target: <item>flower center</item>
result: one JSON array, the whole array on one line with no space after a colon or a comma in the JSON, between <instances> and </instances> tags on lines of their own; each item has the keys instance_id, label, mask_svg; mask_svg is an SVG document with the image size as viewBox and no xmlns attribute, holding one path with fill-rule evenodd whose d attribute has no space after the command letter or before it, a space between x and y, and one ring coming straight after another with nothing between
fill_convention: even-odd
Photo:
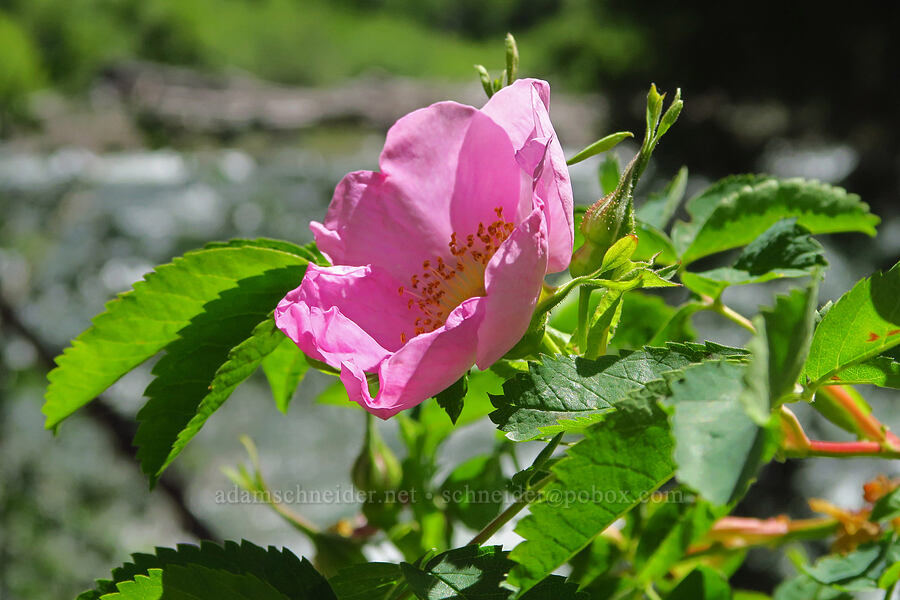
<instances>
[{"instance_id":1,"label":"flower center","mask_svg":"<svg viewBox=\"0 0 900 600\"><path fill-rule=\"evenodd\" d=\"M425 260L422 265L422 273L411 275L409 287L399 286L398 294L408 296L407 309L419 313L414 323L414 335L433 331L444 324L451 311L467 299L486 294L484 282L485 269L492 256L516 227L503 217L503 207L493 209L498 219L488 225L480 222L475 233L466 234L464 241L455 231L451 233L449 244L451 258L447 261L439 256L432 260ZM401 332L401 342L406 343L408 337L406 332Z\"/></svg>"}]
</instances>

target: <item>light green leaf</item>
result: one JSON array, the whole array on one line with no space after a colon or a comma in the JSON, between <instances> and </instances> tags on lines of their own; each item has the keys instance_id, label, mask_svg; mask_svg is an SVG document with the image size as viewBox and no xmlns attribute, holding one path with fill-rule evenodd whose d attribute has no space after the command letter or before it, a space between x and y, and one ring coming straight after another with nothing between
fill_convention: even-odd
<instances>
[{"instance_id":1,"label":"light green leaf","mask_svg":"<svg viewBox=\"0 0 900 600\"><path fill-rule=\"evenodd\" d=\"M598 177L601 188L604 195L612 193L618 185L620 174L620 168L618 158L614 152L606 155L598 170ZM575 245L576 249L580 244Z\"/></svg>"},{"instance_id":2,"label":"light green leaf","mask_svg":"<svg viewBox=\"0 0 900 600\"><path fill-rule=\"evenodd\" d=\"M162 596L163 591L162 584L162 575L163 573L161 569L150 569L147 575L137 575L133 580L120 582L116 586L119 592L103 595L100 600L159 600Z\"/></svg>"},{"instance_id":3,"label":"light green leaf","mask_svg":"<svg viewBox=\"0 0 900 600\"><path fill-rule=\"evenodd\" d=\"M178 331L188 325L191 319L202 312L205 304L217 298L222 292L236 286L237 282L271 270L306 265L308 252L299 247L293 252L263 246L245 245L229 245L191 252L157 269L135 285L133 290L108 303L105 312L95 317L92 327L80 334L57 360L57 366L48 376L50 383L46 393L43 410L47 428L54 428L64 419L97 396L122 376L178 338Z\"/></svg>"},{"instance_id":4,"label":"light green leaf","mask_svg":"<svg viewBox=\"0 0 900 600\"><path fill-rule=\"evenodd\" d=\"M633 257L637 261L648 261L652 258L657 265L671 265L677 263L678 256L671 240L665 233L651 225L637 220L634 229L640 243Z\"/></svg>"},{"instance_id":5,"label":"light green leaf","mask_svg":"<svg viewBox=\"0 0 900 600\"><path fill-rule=\"evenodd\" d=\"M886 273L878 273L859 282L833 305L816 328L805 368L805 374L816 386L825 383L842 370L866 362L900 343L900 262Z\"/></svg>"},{"instance_id":6,"label":"light green leaf","mask_svg":"<svg viewBox=\"0 0 900 600\"><path fill-rule=\"evenodd\" d=\"M651 195L636 211L636 219L659 230L664 230L683 199L686 188L688 176L688 168L683 166L662 192Z\"/></svg>"},{"instance_id":7,"label":"light green leaf","mask_svg":"<svg viewBox=\"0 0 900 600\"><path fill-rule=\"evenodd\" d=\"M812 566L805 569L805 573L818 582L824 584L832 584L849 580L863 575L875 564L883 554L884 548L879 544L872 543L861 547L845 555L828 555L819 560Z\"/></svg>"},{"instance_id":8,"label":"light green leaf","mask_svg":"<svg viewBox=\"0 0 900 600\"><path fill-rule=\"evenodd\" d=\"M673 376L664 403L674 409L671 418L672 434L676 440L675 461L678 465L677 479L714 504L721 505L732 503L743 495L762 464L771 458L775 448L772 437L767 429L761 427L749 417L740 400L744 387L743 380L746 366L724 361L710 361L686 367Z\"/></svg>"},{"instance_id":9,"label":"light green leaf","mask_svg":"<svg viewBox=\"0 0 900 600\"><path fill-rule=\"evenodd\" d=\"M671 457L673 444L669 433L666 415L649 399L629 398L619 404L618 410L609 416L602 425L588 430L584 439L571 448L566 456L551 468L557 479L543 489L543 500L530 506L530 514L517 523L515 531L525 539L509 555L517 564L510 573L508 581L524 590L530 589L588 545L591 540L671 477L674 467Z\"/></svg>"},{"instance_id":10,"label":"light green leaf","mask_svg":"<svg viewBox=\"0 0 900 600\"><path fill-rule=\"evenodd\" d=\"M131 562L113 570L111 580L98 580L96 588L79 596L79 600L96 600L104 594L115 593L117 584L134 580L139 576L146 576L152 569L160 569L165 572L170 570L172 566L198 565L212 569L219 569L238 574L249 574L267 582L290 600L337 600L327 582L306 559L299 559L287 549L279 550L271 546L265 549L245 541L239 543L226 541L223 546L210 542L203 542L199 545L181 544L174 548L156 548L154 554L133 554Z\"/></svg>"},{"instance_id":11,"label":"light green leaf","mask_svg":"<svg viewBox=\"0 0 900 600\"><path fill-rule=\"evenodd\" d=\"M880 221L857 196L842 189L817 182L799 179L780 180L761 176L743 176L723 180L687 204L694 221L688 224L678 222L673 230L673 239L685 265L702 257L750 243L780 219L795 217L798 223L815 234L854 231L875 235L875 227Z\"/></svg>"},{"instance_id":12,"label":"light green leaf","mask_svg":"<svg viewBox=\"0 0 900 600\"><path fill-rule=\"evenodd\" d=\"M698 273L690 272L682 272L682 280L685 285L696 292L716 298L730 285L743 285L764 282L787 277L800 277L809 275L819 268L827 265L822 246L812 237L807 229L797 224L795 218L780 220L749 244L731 267L722 267Z\"/></svg>"},{"instance_id":13,"label":"light green leaf","mask_svg":"<svg viewBox=\"0 0 900 600\"><path fill-rule=\"evenodd\" d=\"M885 355L882 355L844 369L830 379L828 383L834 382L844 384L868 384L885 387L900 389L900 363Z\"/></svg>"},{"instance_id":14,"label":"light green leaf","mask_svg":"<svg viewBox=\"0 0 900 600\"><path fill-rule=\"evenodd\" d=\"M667 597L667 600L731 600L731 589L726 580L717 572L707 566L699 566L683 579L679 583Z\"/></svg>"},{"instance_id":15,"label":"light green leaf","mask_svg":"<svg viewBox=\"0 0 900 600\"><path fill-rule=\"evenodd\" d=\"M626 132L618 132L610 134L591 144L567 160L566 164L570 166L583 161L598 154L609 151L625 139L634 137L633 133L625 131Z\"/></svg>"},{"instance_id":16,"label":"light green leaf","mask_svg":"<svg viewBox=\"0 0 900 600\"><path fill-rule=\"evenodd\" d=\"M779 585L774 594L773 600L853 600L854 596L849 593L818 582L807 575L802 574Z\"/></svg>"},{"instance_id":17,"label":"light green leaf","mask_svg":"<svg viewBox=\"0 0 900 600\"><path fill-rule=\"evenodd\" d=\"M511 440L522 441L555 434L560 431L581 429L599 420L632 392L672 371L680 369L691 363L714 357L729 356L741 352L708 343L704 345L669 344L666 348L646 348L640 351L590 360L574 356L544 357L540 363L530 363L528 373L523 373L503 383L503 396L492 396L491 400L496 408L489 416Z\"/></svg>"},{"instance_id":18,"label":"light green leaf","mask_svg":"<svg viewBox=\"0 0 900 600\"><path fill-rule=\"evenodd\" d=\"M622 307L623 293L615 290L607 290L603 294L592 319L588 330L586 347L583 354L585 358L594 359L606 353L607 344L618 323Z\"/></svg>"},{"instance_id":19,"label":"light green leaf","mask_svg":"<svg viewBox=\"0 0 900 600\"><path fill-rule=\"evenodd\" d=\"M284 336L281 342L267 355L262 360L262 369L268 381L277 408L283 413L287 413L288 406L297 387L310 367L305 356L291 339Z\"/></svg>"},{"instance_id":20,"label":"light green leaf","mask_svg":"<svg viewBox=\"0 0 900 600\"><path fill-rule=\"evenodd\" d=\"M174 459L214 412L227 400L234 388L255 371L264 357L275 349L284 339L284 335L275 328L273 320L267 316L282 297L302 280L306 265L297 265L272 270L237 282L236 286L225 291L216 299L206 304L203 311L178 333L178 339L168 345L163 356L154 366L152 373L155 377L145 391L148 401L137 414L139 425L134 441L143 472L149 476L152 485L160 474Z\"/></svg>"}]
</instances>

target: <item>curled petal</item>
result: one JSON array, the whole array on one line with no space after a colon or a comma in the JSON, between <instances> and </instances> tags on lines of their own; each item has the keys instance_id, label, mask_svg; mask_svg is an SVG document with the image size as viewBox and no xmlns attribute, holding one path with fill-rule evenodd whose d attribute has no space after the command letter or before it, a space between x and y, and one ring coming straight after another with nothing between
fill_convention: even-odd
<instances>
[{"instance_id":1,"label":"curled petal","mask_svg":"<svg viewBox=\"0 0 900 600\"><path fill-rule=\"evenodd\" d=\"M545 215L540 202L537 198L538 205L529 217L519 225L502 245L488 264L485 276L486 295L481 305L484 315L479 333L476 363L480 369L485 369L498 360L515 345L528 329L541 289L548 263L548 245Z\"/></svg>"},{"instance_id":2,"label":"curled petal","mask_svg":"<svg viewBox=\"0 0 900 600\"><path fill-rule=\"evenodd\" d=\"M532 79L519 80L497 92L488 102L482 110L506 130L517 152L527 149L533 139L550 138L544 163L535 182L534 192L544 200L547 217L548 245L550 254L548 264L549 272L563 271L568 265L574 244L573 202L572 189L564 154L549 118L549 85L543 81Z\"/></svg>"},{"instance_id":3,"label":"curled petal","mask_svg":"<svg viewBox=\"0 0 900 600\"><path fill-rule=\"evenodd\" d=\"M446 323L435 331L417 336L398 351L382 362L378 368L379 389L374 399L369 390L364 368L354 359L345 360L341 368L341 377L350 398L378 417L386 419L401 411L412 407L444 390L461 377L474 364L479 327L483 311L478 309L484 297L468 299L452 311Z\"/></svg>"}]
</instances>

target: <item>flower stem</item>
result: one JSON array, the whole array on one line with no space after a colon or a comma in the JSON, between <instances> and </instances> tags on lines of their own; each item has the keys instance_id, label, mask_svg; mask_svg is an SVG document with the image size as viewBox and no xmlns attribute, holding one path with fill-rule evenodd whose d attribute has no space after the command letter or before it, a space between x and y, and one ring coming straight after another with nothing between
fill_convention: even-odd
<instances>
[{"instance_id":1,"label":"flower stem","mask_svg":"<svg viewBox=\"0 0 900 600\"><path fill-rule=\"evenodd\" d=\"M590 303L590 297L593 290L587 287L581 287L579 290L578 315L578 320L576 342L582 352L586 346L588 331L588 323Z\"/></svg>"},{"instance_id":2,"label":"flower stem","mask_svg":"<svg viewBox=\"0 0 900 600\"><path fill-rule=\"evenodd\" d=\"M708 308L721 315L742 327L752 333L756 334L756 328L750 320L724 304L720 298L716 298Z\"/></svg>"},{"instance_id":3,"label":"flower stem","mask_svg":"<svg viewBox=\"0 0 900 600\"><path fill-rule=\"evenodd\" d=\"M512 504L489 523L470 540L467 545L482 545L507 523L527 506L531 503L529 497L523 497ZM551 482L555 478L552 474L545 477L530 487L528 491L537 492Z\"/></svg>"},{"instance_id":4,"label":"flower stem","mask_svg":"<svg viewBox=\"0 0 900 600\"><path fill-rule=\"evenodd\" d=\"M563 352L552 338L545 332L541 340L539 350L547 354L554 355L563 354Z\"/></svg>"}]
</instances>

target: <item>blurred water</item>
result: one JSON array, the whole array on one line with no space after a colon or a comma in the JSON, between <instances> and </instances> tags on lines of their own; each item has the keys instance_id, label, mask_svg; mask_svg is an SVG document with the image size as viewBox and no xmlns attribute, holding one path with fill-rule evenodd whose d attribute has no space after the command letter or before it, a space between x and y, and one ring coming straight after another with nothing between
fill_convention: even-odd
<instances>
[{"instance_id":1,"label":"blurred water","mask_svg":"<svg viewBox=\"0 0 900 600\"><path fill-rule=\"evenodd\" d=\"M214 239L267 236L303 243L311 239L307 223L323 215L335 183L348 171L375 167L382 137L359 134L336 150L314 146L267 148L258 152L235 148L177 152L173 150L99 154L72 147L41 155L0 148L0 292L45 341L59 348L84 329L112 295L124 291L155 265ZM36 352L26 341L3 330L0 390L0 528L0 561L8 589L52 591L54 596L71 595L133 553L186 540L163 496L146 492L145 482L132 462L112 457L108 440L93 422L78 414L65 423L57 438L42 430L40 407L44 381L36 371ZM300 554L309 551L305 541L264 507L215 502L218 494L232 489L220 469L245 460L238 436L246 433L257 442L270 483L275 490L350 488L347 472L361 438L361 412L311 401L331 380L317 373L304 380L286 417L275 410L264 382L256 378L240 388L183 453L176 464L189 478L189 503L199 515L217 524L223 537L289 546ZM886 223L878 242L861 241L848 258L846 245L827 244L832 267L823 290L823 299L836 298L877 261L900 253L900 223ZM862 482L878 471L898 472L889 465L808 461L795 491L853 506ZM822 175L824 170L852 172L855 158L840 147L820 150L815 156L777 146L768 160L781 175ZM496 434L485 422L458 433L445 450L444 469L490 446ZM149 378L149 367L126 376L108 392L117 410L132 419ZM746 314L769 302L779 285L753 287L729 293L728 300ZM600 196L594 161L572 168L577 200L587 204ZM322 526L357 512L353 504L320 504L294 507ZM702 336L741 346L746 335L704 313L697 324ZM872 401L888 423L900 430L900 415L891 405L892 395L872 393ZM394 427L387 422L384 433L396 448ZM502 540L512 545L516 537L507 531ZM699 176L691 181L692 190L705 182ZM823 427L811 414L812 430Z\"/></svg>"}]
</instances>

